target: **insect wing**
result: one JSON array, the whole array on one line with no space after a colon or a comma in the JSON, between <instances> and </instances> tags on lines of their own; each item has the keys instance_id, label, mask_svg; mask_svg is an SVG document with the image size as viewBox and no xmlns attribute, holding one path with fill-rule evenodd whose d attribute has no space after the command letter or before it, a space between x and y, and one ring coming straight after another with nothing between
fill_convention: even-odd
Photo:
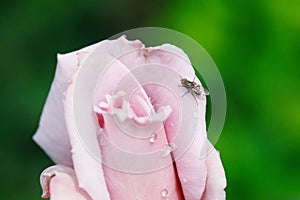
<instances>
[{"instance_id":1,"label":"insect wing","mask_svg":"<svg viewBox=\"0 0 300 200\"><path fill-rule=\"evenodd\" d=\"M209 91L205 88L202 86L198 85L194 87L195 89L195 93L199 95L202 94L206 96L207 95L209 95ZM196 91L197 88L198 94Z\"/></svg>"},{"instance_id":2,"label":"insect wing","mask_svg":"<svg viewBox=\"0 0 300 200\"><path fill-rule=\"evenodd\" d=\"M205 95L209 95L209 92L206 88L202 87L203 89L203 94Z\"/></svg>"},{"instance_id":3,"label":"insect wing","mask_svg":"<svg viewBox=\"0 0 300 200\"><path fill-rule=\"evenodd\" d=\"M200 87L196 87L198 86L192 88L193 93L195 93L197 95L201 95Z\"/></svg>"}]
</instances>

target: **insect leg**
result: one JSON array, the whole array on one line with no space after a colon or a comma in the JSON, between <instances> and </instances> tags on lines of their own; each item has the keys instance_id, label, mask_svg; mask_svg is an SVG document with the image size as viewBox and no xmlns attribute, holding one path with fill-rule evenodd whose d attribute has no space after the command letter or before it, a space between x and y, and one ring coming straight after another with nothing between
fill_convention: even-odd
<instances>
[{"instance_id":1,"label":"insect leg","mask_svg":"<svg viewBox=\"0 0 300 200\"><path fill-rule=\"evenodd\" d=\"M181 96L183 97L188 93L190 93L190 90L188 90Z\"/></svg>"},{"instance_id":2,"label":"insect leg","mask_svg":"<svg viewBox=\"0 0 300 200\"><path fill-rule=\"evenodd\" d=\"M196 102L196 103L198 107L198 102L196 97L194 93L192 93L192 95L194 98Z\"/></svg>"}]
</instances>

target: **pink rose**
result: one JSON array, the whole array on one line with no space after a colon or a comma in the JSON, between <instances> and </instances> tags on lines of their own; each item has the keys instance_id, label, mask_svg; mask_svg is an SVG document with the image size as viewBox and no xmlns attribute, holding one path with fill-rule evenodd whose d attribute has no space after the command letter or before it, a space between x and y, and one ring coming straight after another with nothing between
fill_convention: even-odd
<instances>
[{"instance_id":1,"label":"pink rose","mask_svg":"<svg viewBox=\"0 0 300 200\"><path fill-rule=\"evenodd\" d=\"M41 175L41 183L43 190L43 198L49 197L53 200L71 200L146 199L153 200L158 199L217 200L225 199L226 178L219 154L208 141L206 134L205 117L206 98L196 98L197 104L191 93L181 97L187 89L177 86L181 83L178 75L193 80L195 74L188 58L181 49L169 44L156 47L146 48L139 40L129 41L123 36L116 40L106 40L74 52L58 56L57 70L42 114L39 127L33 138L53 160L57 165L47 168ZM100 60L99 67L103 67L101 58L108 58L115 61L107 66L99 79L95 92L93 106L87 107L92 111L87 113L87 117L79 116L80 120L76 119L74 96L78 95L78 84L81 80L84 65ZM87 140L81 137L90 130L90 125L87 129L81 128L90 123L99 130L90 133ZM200 158L200 152L208 150L205 158ZM80 97L87 100L85 92L79 93ZM88 84L90 80L86 79L82 82ZM89 72L91 76L96 74ZM194 80L199 84L199 80Z\"/></svg>"}]
</instances>

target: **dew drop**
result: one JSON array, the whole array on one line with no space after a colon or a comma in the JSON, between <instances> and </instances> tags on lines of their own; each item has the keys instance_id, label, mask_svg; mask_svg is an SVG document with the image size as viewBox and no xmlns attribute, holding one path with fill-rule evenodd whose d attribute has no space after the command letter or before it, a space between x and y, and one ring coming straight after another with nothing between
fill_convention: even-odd
<instances>
[{"instance_id":1,"label":"dew drop","mask_svg":"<svg viewBox=\"0 0 300 200\"><path fill-rule=\"evenodd\" d=\"M193 117L196 118L200 117L199 116L199 112L198 111L194 111L193 113Z\"/></svg>"},{"instance_id":2,"label":"dew drop","mask_svg":"<svg viewBox=\"0 0 300 200\"><path fill-rule=\"evenodd\" d=\"M174 143L172 143L164 145L162 149L160 150L163 151L163 155L161 156L165 157L169 156L171 152L175 150L177 147Z\"/></svg>"},{"instance_id":3,"label":"dew drop","mask_svg":"<svg viewBox=\"0 0 300 200\"><path fill-rule=\"evenodd\" d=\"M103 129L99 127L96 132L97 136L101 136L102 132L103 134Z\"/></svg>"},{"instance_id":4,"label":"dew drop","mask_svg":"<svg viewBox=\"0 0 300 200\"><path fill-rule=\"evenodd\" d=\"M98 141L99 139L99 143L101 146L105 146L109 143L108 142L104 134L100 134L102 135L99 135L98 139L99 137Z\"/></svg>"},{"instance_id":5,"label":"dew drop","mask_svg":"<svg viewBox=\"0 0 300 200\"><path fill-rule=\"evenodd\" d=\"M152 134L149 138L149 141L152 145L157 139L157 134Z\"/></svg>"},{"instance_id":6,"label":"dew drop","mask_svg":"<svg viewBox=\"0 0 300 200\"><path fill-rule=\"evenodd\" d=\"M184 178L181 180L185 183L188 181L186 180L188 179Z\"/></svg>"},{"instance_id":7,"label":"dew drop","mask_svg":"<svg viewBox=\"0 0 300 200\"><path fill-rule=\"evenodd\" d=\"M165 145L162 149L163 152L162 157L166 157L170 155L171 151L171 149L169 145Z\"/></svg>"},{"instance_id":8,"label":"dew drop","mask_svg":"<svg viewBox=\"0 0 300 200\"><path fill-rule=\"evenodd\" d=\"M163 189L162 191L161 189L161 196L162 198L166 198L168 195L168 190L167 189Z\"/></svg>"},{"instance_id":9,"label":"dew drop","mask_svg":"<svg viewBox=\"0 0 300 200\"><path fill-rule=\"evenodd\" d=\"M174 123L170 123L170 126L173 127L174 125Z\"/></svg>"},{"instance_id":10,"label":"dew drop","mask_svg":"<svg viewBox=\"0 0 300 200\"><path fill-rule=\"evenodd\" d=\"M169 144L170 147L173 152L177 147L176 144L172 142L172 143Z\"/></svg>"}]
</instances>

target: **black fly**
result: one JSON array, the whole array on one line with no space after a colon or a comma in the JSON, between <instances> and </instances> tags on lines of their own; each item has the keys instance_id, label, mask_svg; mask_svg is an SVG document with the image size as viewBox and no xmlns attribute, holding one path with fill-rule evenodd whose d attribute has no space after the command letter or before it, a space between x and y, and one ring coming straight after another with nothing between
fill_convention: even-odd
<instances>
[{"instance_id":1,"label":"black fly","mask_svg":"<svg viewBox=\"0 0 300 200\"><path fill-rule=\"evenodd\" d=\"M188 93L191 93L195 99L198 106L198 103L196 97L200 98L198 97L209 95L209 91L205 88L201 86L194 81L195 80L195 76L192 82L186 78L184 78L180 76L181 80L180 79L181 85L181 86L186 88L187 90L183 95L182 97Z\"/></svg>"}]
</instances>

